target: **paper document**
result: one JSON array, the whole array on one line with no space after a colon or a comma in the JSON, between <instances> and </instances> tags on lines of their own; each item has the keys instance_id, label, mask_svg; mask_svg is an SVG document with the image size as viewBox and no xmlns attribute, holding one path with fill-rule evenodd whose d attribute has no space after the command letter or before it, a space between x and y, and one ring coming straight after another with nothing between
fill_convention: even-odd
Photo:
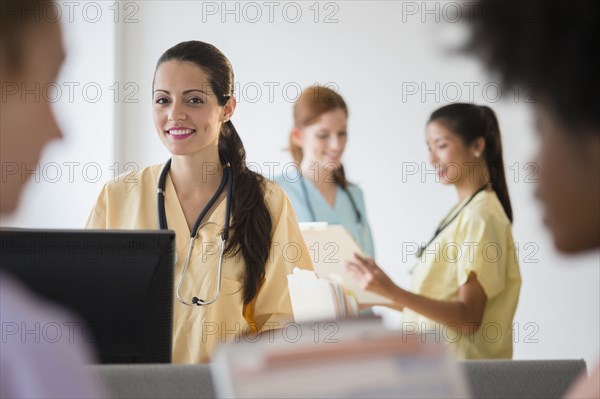
<instances>
[{"instance_id":1,"label":"paper document","mask_svg":"<svg viewBox=\"0 0 600 399\"><path fill-rule=\"evenodd\" d=\"M330 277L330 275L338 275L342 280L345 287L354 293L359 304L368 305L389 305L393 302L387 298L377 294L363 290L356 281L346 272L345 267L346 262L355 260L354 253L364 254L361 249L349 233L340 225L329 225L326 223L319 222L315 223L299 223L312 260L315 270L320 277Z\"/></svg>"},{"instance_id":2,"label":"paper document","mask_svg":"<svg viewBox=\"0 0 600 399\"><path fill-rule=\"evenodd\" d=\"M397 331L384 331L377 320L352 319L327 323L297 324L282 330L280 336L255 342L241 342L219 345L210 364L217 398L469 398L469 392L464 372L451 353L447 353L444 343L426 343L417 335L405 336Z\"/></svg>"},{"instance_id":3,"label":"paper document","mask_svg":"<svg viewBox=\"0 0 600 399\"><path fill-rule=\"evenodd\" d=\"M344 287L340 277L334 275L329 278L318 278L316 274L312 271L295 268L292 275L288 275L288 285L295 322L308 322L320 320L338 320L350 317L356 317L358 314L358 304L352 294Z\"/></svg>"}]
</instances>

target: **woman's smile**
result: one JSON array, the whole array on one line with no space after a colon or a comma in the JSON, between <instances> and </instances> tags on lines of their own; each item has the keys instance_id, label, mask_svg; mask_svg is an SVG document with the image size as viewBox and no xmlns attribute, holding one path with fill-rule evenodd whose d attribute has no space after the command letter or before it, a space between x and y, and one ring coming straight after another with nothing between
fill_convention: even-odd
<instances>
[{"instance_id":1,"label":"woman's smile","mask_svg":"<svg viewBox=\"0 0 600 399\"><path fill-rule=\"evenodd\" d=\"M183 127L173 127L175 128L168 129L166 132L168 136L175 140L183 140L193 135L196 131L197 130L189 128Z\"/></svg>"}]
</instances>

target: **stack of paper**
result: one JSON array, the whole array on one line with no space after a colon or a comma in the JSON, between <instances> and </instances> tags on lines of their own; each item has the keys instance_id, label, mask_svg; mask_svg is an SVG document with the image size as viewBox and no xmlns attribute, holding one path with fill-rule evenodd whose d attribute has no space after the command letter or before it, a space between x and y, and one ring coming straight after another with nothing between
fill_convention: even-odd
<instances>
[{"instance_id":1,"label":"stack of paper","mask_svg":"<svg viewBox=\"0 0 600 399\"><path fill-rule=\"evenodd\" d=\"M327 323L296 324L287 334L284 328L279 337L249 342L243 341L221 345L217 349L211 363L212 376L217 397L222 398L430 398L434 397L467 398L469 394L465 377L460 364L447 352L444 344L428 342L418 335L404 335L397 331L385 331L379 320L359 318ZM336 326L326 334L323 327Z\"/></svg>"},{"instance_id":2,"label":"stack of paper","mask_svg":"<svg viewBox=\"0 0 600 399\"><path fill-rule=\"evenodd\" d=\"M350 317L354 317L358 315L358 304L352 292L346 289L340 276L335 275L331 275L327 278L320 278L312 271L295 268L292 275L288 275L288 283L290 295L294 316L296 322L306 322L318 320L325 320L344 319Z\"/></svg>"}]
</instances>

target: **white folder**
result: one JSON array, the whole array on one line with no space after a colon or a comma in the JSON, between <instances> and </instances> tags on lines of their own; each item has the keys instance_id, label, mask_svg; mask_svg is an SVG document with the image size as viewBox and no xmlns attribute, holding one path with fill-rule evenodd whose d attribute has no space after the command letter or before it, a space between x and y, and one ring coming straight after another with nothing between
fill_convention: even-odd
<instances>
[{"instance_id":1,"label":"white folder","mask_svg":"<svg viewBox=\"0 0 600 399\"><path fill-rule=\"evenodd\" d=\"M292 274L288 275L288 285L294 316L295 322L300 323L321 320L331 320L340 319L340 313L333 288L329 281L325 279L319 279L314 272L295 268Z\"/></svg>"},{"instance_id":2,"label":"white folder","mask_svg":"<svg viewBox=\"0 0 600 399\"><path fill-rule=\"evenodd\" d=\"M344 227L340 225L329 225L324 222L319 222L315 223L300 223L300 227L309 250L310 255L316 272L320 277L325 277L329 278L331 274L341 276L345 287L353 292L360 305L391 305L392 301L381 295L363 290L356 281L346 272L345 267L346 261L355 261L354 252L363 255L363 252L356 242Z\"/></svg>"}]
</instances>

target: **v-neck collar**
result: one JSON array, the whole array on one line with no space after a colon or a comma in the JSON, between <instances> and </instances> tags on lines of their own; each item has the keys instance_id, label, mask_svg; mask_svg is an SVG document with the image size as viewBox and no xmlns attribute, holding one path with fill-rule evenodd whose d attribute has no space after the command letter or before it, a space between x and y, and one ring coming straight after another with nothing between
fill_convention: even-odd
<instances>
[{"instance_id":1,"label":"v-neck collar","mask_svg":"<svg viewBox=\"0 0 600 399\"><path fill-rule=\"evenodd\" d=\"M308 200L311 201L310 194L311 190L315 195L311 196L321 202L320 207L315 207L315 213L318 213L317 209L325 208L331 215L334 220L338 220L337 213L337 209L339 209L340 193L340 189L339 185L336 185L336 191L333 206L331 206L311 180L302 177L303 181L305 182L307 187L307 191L309 191L309 196ZM318 218L317 215L314 216Z\"/></svg>"},{"instance_id":2,"label":"v-neck collar","mask_svg":"<svg viewBox=\"0 0 600 399\"><path fill-rule=\"evenodd\" d=\"M173 209L175 213L171 219L167 218L167 222L170 228L173 230L186 232L186 242L191 236L191 232L186 220L183 210L169 172L166 178L165 207L167 210L167 215L169 209ZM219 203L207 220L202 222L199 227L199 232L207 223L213 223L219 225L221 228L224 221L224 210L227 199L226 195Z\"/></svg>"},{"instance_id":3,"label":"v-neck collar","mask_svg":"<svg viewBox=\"0 0 600 399\"><path fill-rule=\"evenodd\" d=\"M462 209L465 205L471 198L471 196L468 196L462 200L453 207L448 212L442 221L441 224L445 223L457 214L457 213L462 211L464 209ZM479 194L491 191L486 189L479 192L475 194L475 195L471 201L471 203L474 201Z\"/></svg>"}]
</instances>

